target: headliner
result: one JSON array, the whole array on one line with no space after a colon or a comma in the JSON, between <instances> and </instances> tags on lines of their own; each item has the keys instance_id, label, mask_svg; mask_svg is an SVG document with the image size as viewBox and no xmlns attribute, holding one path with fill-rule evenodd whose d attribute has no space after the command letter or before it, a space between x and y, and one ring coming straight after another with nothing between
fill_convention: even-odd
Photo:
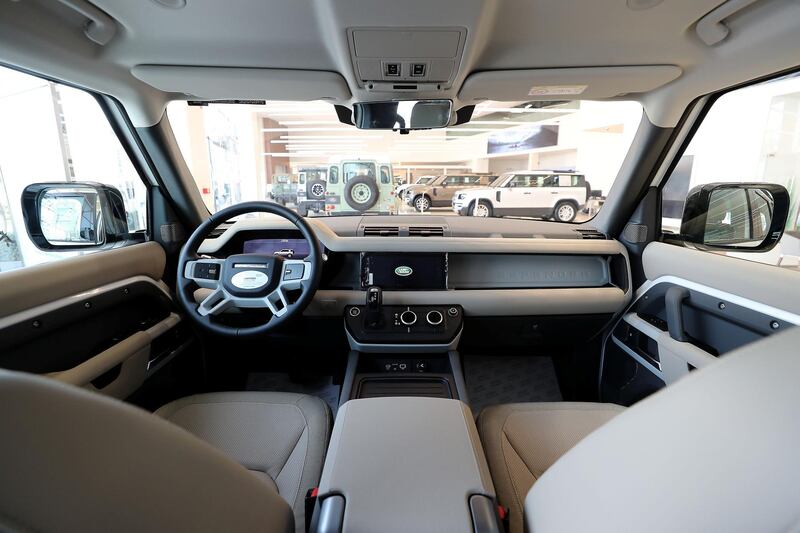
<instances>
[{"instance_id":1,"label":"headliner","mask_svg":"<svg viewBox=\"0 0 800 533\"><path fill-rule=\"evenodd\" d=\"M366 0L189 0L184 9L167 9L153 0L91 0L119 23L116 36L104 47L91 42L83 33L84 18L58 2L40 0L0 3L0 61L113 95L123 102L137 127L157 123L168 100L189 98L185 91L173 91L170 84L145 83L131 73L140 65L154 65L285 69L279 84L268 76L262 83L270 89L269 99L297 100L297 87L302 85L304 99L326 98L344 104L371 99L412 98L431 94L369 92L357 83L348 47L347 29L358 27L464 27L467 31L463 57L452 87L435 95L456 99L457 105L474 103L470 94L459 95L465 80L473 73L504 70L653 65L672 68L678 78L647 85L636 79L618 81L638 91L625 97L641 100L651 121L661 126L673 126L691 100L702 94L795 66L800 40L800 3L783 0L763 0L725 20L731 32L727 39L713 46L706 45L693 29L697 21L720 4L722 0L666 0L648 9L631 9L624 0L405 0L401 2ZM218 71L213 90L259 93L259 86L236 75L236 71ZM295 70L321 71L333 85L292 78ZM492 100L505 93L489 79L483 90ZM169 81L187 83L178 70ZM628 0L633 5L655 3L648 0ZM614 81L616 74L609 70L606 81ZM218 95L192 93L201 98ZM250 82L252 92L241 86Z\"/></svg>"}]
</instances>

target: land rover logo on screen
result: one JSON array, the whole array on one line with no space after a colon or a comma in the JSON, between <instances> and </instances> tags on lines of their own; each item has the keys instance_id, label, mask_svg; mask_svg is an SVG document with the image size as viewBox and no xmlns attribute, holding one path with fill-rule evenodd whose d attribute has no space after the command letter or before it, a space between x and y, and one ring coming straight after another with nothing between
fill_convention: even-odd
<instances>
[{"instance_id":1,"label":"land rover logo on screen","mask_svg":"<svg viewBox=\"0 0 800 533\"><path fill-rule=\"evenodd\" d=\"M236 287L240 289L257 289L266 285L269 280L268 276L263 272L252 270L240 271L231 277L231 283Z\"/></svg>"},{"instance_id":2,"label":"land rover logo on screen","mask_svg":"<svg viewBox=\"0 0 800 533\"><path fill-rule=\"evenodd\" d=\"M413 268L406 266L397 266L394 271L396 275L404 277L410 276L413 272Z\"/></svg>"}]
</instances>

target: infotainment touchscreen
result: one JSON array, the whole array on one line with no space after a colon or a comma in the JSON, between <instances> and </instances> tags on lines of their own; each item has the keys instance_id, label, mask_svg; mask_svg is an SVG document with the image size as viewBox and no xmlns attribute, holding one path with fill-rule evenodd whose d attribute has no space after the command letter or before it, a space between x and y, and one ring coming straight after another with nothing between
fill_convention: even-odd
<instances>
[{"instance_id":1,"label":"infotainment touchscreen","mask_svg":"<svg viewBox=\"0 0 800 533\"><path fill-rule=\"evenodd\" d=\"M364 252L361 256L361 287L378 286L385 290L445 290L447 286L447 253L398 253Z\"/></svg>"}]
</instances>

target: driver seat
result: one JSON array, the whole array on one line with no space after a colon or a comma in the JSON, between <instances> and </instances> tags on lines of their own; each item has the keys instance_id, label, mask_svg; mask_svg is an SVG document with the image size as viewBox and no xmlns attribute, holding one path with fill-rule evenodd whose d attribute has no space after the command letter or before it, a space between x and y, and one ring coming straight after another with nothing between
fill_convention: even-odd
<instances>
[{"instance_id":1,"label":"driver seat","mask_svg":"<svg viewBox=\"0 0 800 533\"><path fill-rule=\"evenodd\" d=\"M293 509L297 532L304 531L306 493L317 485L320 477L332 423L330 409L324 401L317 397L302 394L277 392L219 392L186 397L165 405L156 411L157 415L183 428L221 451L246 468L280 494Z\"/></svg>"},{"instance_id":2,"label":"driver seat","mask_svg":"<svg viewBox=\"0 0 800 533\"><path fill-rule=\"evenodd\" d=\"M0 531L138 531L247 532L289 533L303 530L304 492L318 481L330 427L329 408L320 399L298 394L258 392L205 394L182 399L161 408L157 416L119 401L39 376L0 370L0 427L4 428L6 438L0 440Z\"/></svg>"}]
</instances>

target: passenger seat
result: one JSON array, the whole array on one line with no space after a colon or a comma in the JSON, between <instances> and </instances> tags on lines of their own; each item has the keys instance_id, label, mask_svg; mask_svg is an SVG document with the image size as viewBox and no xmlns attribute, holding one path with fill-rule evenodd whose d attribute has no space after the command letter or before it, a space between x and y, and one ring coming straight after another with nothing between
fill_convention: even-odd
<instances>
[{"instance_id":1,"label":"passenger seat","mask_svg":"<svg viewBox=\"0 0 800 533\"><path fill-rule=\"evenodd\" d=\"M523 403L492 406L483 410L478 419L478 426L500 505L509 508L510 533L523 533L523 508L526 496L535 482L553 463L590 433L604 424L626 408L612 404L567 402L551 403Z\"/></svg>"}]
</instances>

